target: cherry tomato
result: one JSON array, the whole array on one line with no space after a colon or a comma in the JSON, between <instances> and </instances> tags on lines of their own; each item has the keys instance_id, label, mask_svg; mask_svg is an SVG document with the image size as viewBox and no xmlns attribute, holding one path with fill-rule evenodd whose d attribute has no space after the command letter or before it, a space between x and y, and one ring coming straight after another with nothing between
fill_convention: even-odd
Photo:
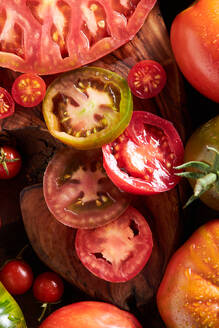
<instances>
[{"instance_id":1,"label":"cherry tomato","mask_svg":"<svg viewBox=\"0 0 219 328\"><path fill-rule=\"evenodd\" d=\"M21 157L17 150L15 148L8 146L4 146L0 148L0 179L10 179L16 176L19 172L20 171L22 162Z\"/></svg>"},{"instance_id":2,"label":"cherry tomato","mask_svg":"<svg viewBox=\"0 0 219 328\"><path fill-rule=\"evenodd\" d=\"M219 328L219 269L219 220L217 219L206 224L199 228L190 238L173 256L170 260L157 294L157 302L159 311L163 320L167 327L176 328L183 328L187 327L198 328Z\"/></svg>"},{"instance_id":3,"label":"cherry tomato","mask_svg":"<svg viewBox=\"0 0 219 328\"><path fill-rule=\"evenodd\" d=\"M62 297L64 290L64 285L62 280L59 275L54 272L44 272L36 277L36 278L33 285L33 291L34 297L38 300L42 302L51 303L56 302Z\"/></svg>"},{"instance_id":4,"label":"cherry tomato","mask_svg":"<svg viewBox=\"0 0 219 328\"><path fill-rule=\"evenodd\" d=\"M75 245L76 251L81 261L90 272L102 279L113 282L124 282L129 280L138 274L143 268L151 255L153 243L151 230L145 219L136 209L129 207L118 219L102 227L90 230L81 229L77 231Z\"/></svg>"},{"instance_id":5,"label":"cherry tomato","mask_svg":"<svg viewBox=\"0 0 219 328\"><path fill-rule=\"evenodd\" d=\"M14 114L15 104L13 99L6 89L0 87L0 119L2 119L10 116Z\"/></svg>"},{"instance_id":6,"label":"cherry tomato","mask_svg":"<svg viewBox=\"0 0 219 328\"><path fill-rule=\"evenodd\" d=\"M11 260L5 264L1 271L0 272L0 280L5 287L8 291L10 293L13 295L18 295L23 294L29 290L32 284L33 280L33 275L31 267L25 262L23 260L19 260L15 259L16 260Z\"/></svg>"},{"instance_id":7,"label":"cherry tomato","mask_svg":"<svg viewBox=\"0 0 219 328\"><path fill-rule=\"evenodd\" d=\"M15 102L24 107L33 107L39 104L43 99L45 95L46 91L46 85L43 79L39 76L35 74L25 73L27 74L22 74L16 78L12 86L12 95L15 101Z\"/></svg>"},{"instance_id":8,"label":"cherry tomato","mask_svg":"<svg viewBox=\"0 0 219 328\"><path fill-rule=\"evenodd\" d=\"M155 61L151 60L143 60L134 65L130 71L128 75L128 84L133 94L138 97L144 99L152 98L159 94L164 87L166 83L166 73L162 65Z\"/></svg>"},{"instance_id":9,"label":"cherry tomato","mask_svg":"<svg viewBox=\"0 0 219 328\"><path fill-rule=\"evenodd\" d=\"M138 194L152 194L166 191L174 187L179 181L179 177L176 176L174 167L182 163L184 151L182 142L179 135L174 127L172 123L156 115L146 112L134 111L131 122L128 127L122 135L111 143L102 147L103 153L104 167L110 179L121 189L127 192Z\"/></svg>"}]
</instances>

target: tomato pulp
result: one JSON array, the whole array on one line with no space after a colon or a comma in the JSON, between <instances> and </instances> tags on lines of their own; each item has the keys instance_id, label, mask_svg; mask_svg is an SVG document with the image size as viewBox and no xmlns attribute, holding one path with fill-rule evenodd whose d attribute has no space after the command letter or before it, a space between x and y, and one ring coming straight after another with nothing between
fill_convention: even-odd
<instances>
[{"instance_id":1,"label":"tomato pulp","mask_svg":"<svg viewBox=\"0 0 219 328\"><path fill-rule=\"evenodd\" d=\"M15 106L14 101L10 94L9 94L7 90L1 87L0 88L0 119L2 119L10 116L14 114L14 110Z\"/></svg>"}]
</instances>

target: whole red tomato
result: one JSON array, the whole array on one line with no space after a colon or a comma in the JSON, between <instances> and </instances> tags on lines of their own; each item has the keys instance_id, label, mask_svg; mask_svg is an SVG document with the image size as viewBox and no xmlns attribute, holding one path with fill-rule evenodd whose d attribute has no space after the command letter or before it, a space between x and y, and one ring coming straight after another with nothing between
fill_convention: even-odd
<instances>
[{"instance_id":1,"label":"whole red tomato","mask_svg":"<svg viewBox=\"0 0 219 328\"><path fill-rule=\"evenodd\" d=\"M59 276L59 275L54 272L45 272L36 277L36 278L33 285L33 293L36 299L42 302L51 303L58 301L62 296L64 291L64 285L62 280Z\"/></svg>"},{"instance_id":2,"label":"whole red tomato","mask_svg":"<svg viewBox=\"0 0 219 328\"><path fill-rule=\"evenodd\" d=\"M2 146L4 147L0 147L0 179L10 179L16 176L19 172L21 168L22 160L21 162L21 157L17 150L15 148L8 146Z\"/></svg>"},{"instance_id":3,"label":"whole red tomato","mask_svg":"<svg viewBox=\"0 0 219 328\"><path fill-rule=\"evenodd\" d=\"M190 238L174 255L170 261L158 291L157 296L157 303L160 314L165 323L167 328L218 328L219 326L219 235L219 218L206 224L199 228Z\"/></svg>"},{"instance_id":4,"label":"whole red tomato","mask_svg":"<svg viewBox=\"0 0 219 328\"><path fill-rule=\"evenodd\" d=\"M178 14L172 23L170 36L172 48L177 62L182 72L188 80L200 93L216 102L219 102L219 25L218 0L200 0L194 2L194 4L187 9Z\"/></svg>"}]
</instances>

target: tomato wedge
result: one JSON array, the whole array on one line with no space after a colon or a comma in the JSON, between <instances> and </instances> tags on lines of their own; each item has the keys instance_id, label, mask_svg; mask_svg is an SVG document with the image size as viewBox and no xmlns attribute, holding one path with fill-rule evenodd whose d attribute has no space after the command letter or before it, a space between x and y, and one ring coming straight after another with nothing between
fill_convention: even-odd
<instances>
[{"instance_id":1,"label":"tomato wedge","mask_svg":"<svg viewBox=\"0 0 219 328\"><path fill-rule=\"evenodd\" d=\"M53 136L65 143L78 149L87 149L99 147L106 143L110 142L120 135L127 126L131 118L133 106L131 92L125 79L113 72L101 68L91 67L85 67L62 75L55 80L49 87L43 103L43 113L48 129Z\"/></svg>"},{"instance_id":2,"label":"tomato wedge","mask_svg":"<svg viewBox=\"0 0 219 328\"><path fill-rule=\"evenodd\" d=\"M174 167L183 162L183 155L184 151L182 142L180 137L172 123L160 117L149 112L137 111L133 113L131 122L128 127L122 135L111 143L102 147L103 153L104 167L108 175L115 185L127 192L138 194L152 194L166 191L172 188L178 183L180 178L175 175Z\"/></svg>"},{"instance_id":3,"label":"tomato wedge","mask_svg":"<svg viewBox=\"0 0 219 328\"><path fill-rule=\"evenodd\" d=\"M90 230L84 230L80 229L77 231L75 243L76 251L81 261L90 272L102 279L112 282L124 282L129 280L138 274L143 268L147 262L151 254L153 245L152 234L150 228L145 219L136 209L129 207L118 219L102 227Z\"/></svg>"},{"instance_id":4,"label":"tomato wedge","mask_svg":"<svg viewBox=\"0 0 219 328\"><path fill-rule=\"evenodd\" d=\"M129 204L129 198L122 192L109 180L102 166L102 158L100 150L94 151L80 151L69 148L58 151L48 165L44 175L43 185L45 198L48 208L57 220L68 226L75 228L92 228L106 224L114 220L124 212Z\"/></svg>"},{"instance_id":5,"label":"tomato wedge","mask_svg":"<svg viewBox=\"0 0 219 328\"><path fill-rule=\"evenodd\" d=\"M2 119L10 116L14 114L15 105L13 99L7 90L1 87L0 88L0 119Z\"/></svg>"}]
</instances>

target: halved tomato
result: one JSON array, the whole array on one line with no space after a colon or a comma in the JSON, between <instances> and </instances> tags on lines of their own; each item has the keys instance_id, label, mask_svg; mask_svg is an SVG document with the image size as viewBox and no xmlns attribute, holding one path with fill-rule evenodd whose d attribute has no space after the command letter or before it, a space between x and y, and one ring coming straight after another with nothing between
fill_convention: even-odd
<instances>
[{"instance_id":1,"label":"halved tomato","mask_svg":"<svg viewBox=\"0 0 219 328\"><path fill-rule=\"evenodd\" d=\"M75 228L92 228L106 224L114 220L122 214L126 209L129 203L128 199L125 194L115 187L107 176L102 166L102 157L100 151L76 151L71 148L67 148L57 152L48 165L44 175L43 185L45 198L48 208L57 220L68 226Z\"/></svg>"},{"instance_id":2,"label":"halved tomato","mask_svg":"<svg viewBox=\"0 0 219 328\"><path fill-rule=\"evenodd\" d=\"M14 70L27 73L50 74L67 71L94 61L103 56L111 52L134 37L143 24L148 14L155 4L157 0L76 0L33 0L19 1L19 6L17 0L4 0L0 2L0 66L6 67Z\"/></svg>"},{"instance_id":3,"label":"halved tomato","mask_svg":"<svg viewBox=\"0 0 219 328\"><path fill-rule=\"evenodd\" d=\"M153 243L151 230L145 219L136 209L129 207L118 219L102 227L90 230L86 230L78 229L76 236L75 245L76 251L81 261L90 272L102 279L112 282L124 282L129 280L138 274L143 268L151 255Z\"/></svg>"},{"instance_id":4,"label":"halved tomato","mask_svg":"<svg viewBox=\"0 0 219 328\"><path fill-rule=\"evenodd\" d=\"M10 116L14 114L15 104L13 99L7 90L1 87L0 88L0 119L2 119Z\"/></svg>"},{"instance_id":5,"label":"halved tomato","mask_svg":"<svg viewBox=\"0 0 219 328\"><path fill-rule=\"evenodd\" d=\"M127 192L139 194L152 194L166 191L174 187L179 181L179 177L176 176L174 167L183 162L183 157L184 151L182 142L178 133L171 122L149 112L137 111L133 113L132 119L128 127L122 135L111 143L102 147L104 163L104 167L109 177L118 187Z\"/></svg>"},{"instance_id":6,"label":"halved tomato","mask_svg":"<svg viewBox=\"0 0 219 328\"><path fill-rule=\"evenodd\" d=\"M87 149L100 147L104 144L112 141L122 133L127 126L131 118L133 106L131 92L125 79L111 71L95 67L85 67L59 76L48 88L43 104L43 113L48 129L53 136L65 143L78 149Z\"/></svg>"}]
</instances>

